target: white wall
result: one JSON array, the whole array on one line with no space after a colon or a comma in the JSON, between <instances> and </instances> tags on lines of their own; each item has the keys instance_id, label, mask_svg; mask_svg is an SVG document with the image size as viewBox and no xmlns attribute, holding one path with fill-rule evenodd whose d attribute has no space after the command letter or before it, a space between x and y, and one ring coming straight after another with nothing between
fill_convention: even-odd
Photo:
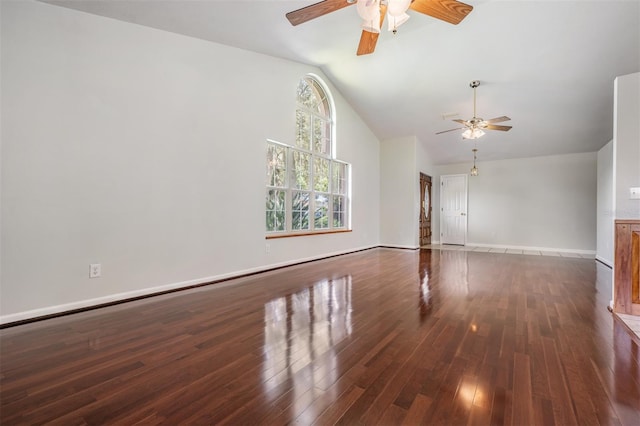
<instances>
[{"instance_id":1,"label":"white wall","mask_svg":"<svg viewBox=\"0 0 640 426\"><path fill-rule=\"evenodd\" d=\"M416 166L417 170L415 180L415 195L416 199L415 206L414 222L415 236L415 245L419 246L419 217L422 200L420 196L419 172L432 177L432 190L431 194L432 214L431 222L432 234L431 244L435 244L439 243L439 216L437 213L439 209L439 178L436 174L436 169L426 148L426 145L417 140L416 151Z\"/></svg>"},{"instance_id":2,"label":"white wall","mask_svg":"<svg viewBox=\"0 0 640 426\"><path fill-rule=\"evenodd\" d=\"M9 322L147 293L379 244L379 142L328 81L336 102L338 158L352 164L353 233L269 240L270 253L266 253L264 227L265 139L292 142L294 133L295 88L304 73L321 71L312 67L178 35L37 2L2 1L1 31L2 135L0 322ZM102 263L102 278L88 279L89 263Z\"/></svg>"},{"instance_id":3,"label":"white wall","mask_svg":"<svg viewBox=\"0 0 640 426\"><path fill-rule=\"evenodd\" d=\"M419 179L416 170L416 137L406 137L382 141L380 145L380 191L381 195L380 214L380 240L382 245L406 248L417 248L416 237L419 228L414 225L416 218L415 205L416 201L415 190L416 180Z\"/></svg>"},{"instance_id":4,"label":"white wall","mask_svg":"<svg viewBox=\"0 0 640 426\"><path fill-rule=\"evenodd\" d=\"M614 223L613 188L613 140L598 151L597 157L597 241L596 258L612 268L614 251L613 243Z\"/></svg>"},{"instance_id":5,"label":"white wall","mask_svg":"<svg viewBox=\"0 0 640 426\"><path fill-rule=\"evenodd\" d=\"M634 187L640 187L640 72L618 77L614 80L614 139L613 154L615 219L640 219L640 199L630 199L629 188Z\"/></svg>"},{"instance_id":6,"label":"white wall","mask_svg":"<svg viewBox=\"0 0 640 426\"><path fill-rule=\"evenodd\" d=\"M469 178L468 231L468 244L473 245L556 250L595 253L596 243L596 208L597 174L596 153L586 153L519 159L478 162L479 176ZM437 166L438 175L468 173L473 163Z\"/></svg>"},{"instance_id":7,"label":"white wall","mask_svg":"<svg viewBox=\"0 0 640 426\"><path fill-rule=\"evenodd\" d=\"M419 174L423 173L432 177L432 200L434 217L432 217L432 243L438 243L436 217L438 190L434 166L424 144L420 143L415 136L383 140L380 145L380 187L381 195L380 236L382 245L395 247L415 249L419 247L419 226L421 202Z\"/></svg>"}]
</instances>

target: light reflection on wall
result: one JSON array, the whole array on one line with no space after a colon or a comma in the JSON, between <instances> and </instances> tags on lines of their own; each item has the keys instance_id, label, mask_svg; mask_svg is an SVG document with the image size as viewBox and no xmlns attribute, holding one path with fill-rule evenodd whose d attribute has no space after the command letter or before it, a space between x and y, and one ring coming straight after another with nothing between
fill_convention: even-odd
<instances>
[{"instance_id":1,"label":"light reflection on wall","mask_svg":"<svg viewBox=\"0 0 640 426\"><path fill-rule=\"evenodd\" d=\"M288 379L293 379L294 389L299 380L304 380L304 390L309 389L309 381L335 381L338 366L335 357L334 346L352 333L352 279L350 275L341 278L320 282L297 293L269 301L265 305L265 320L263 359L263 383L268 393Z\"/></svg>"}]
</instances>

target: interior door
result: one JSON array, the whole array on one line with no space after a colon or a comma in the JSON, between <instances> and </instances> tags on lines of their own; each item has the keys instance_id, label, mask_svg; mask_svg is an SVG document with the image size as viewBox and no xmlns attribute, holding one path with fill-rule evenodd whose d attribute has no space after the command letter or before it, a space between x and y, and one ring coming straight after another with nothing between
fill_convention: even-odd
<instances>
[{"instance_id":1,"label":"interior door","mask_svg":"<svg viewBox=\"0 0 640 426\"><path fill-rule=\"evenodd\" d=\"M431 230L432 204L431 199L432 179L430 176L420 173L420 198L421 202L419 226L420 246L428 245L431 244Z\"/></svg>"},{"instance_id":2,"label":"interior door","mask_svg":"<svg viewBox=\"0 0 640 426\"><path fill-rule=\"evenodd\" d=\"M467 225L467 187L468 183L466 174L458 175L445 175L441 176L440 206L441 206L440 222L440 240L441 244L465 245L466 241Z\"/></svg>"}]
</instances>

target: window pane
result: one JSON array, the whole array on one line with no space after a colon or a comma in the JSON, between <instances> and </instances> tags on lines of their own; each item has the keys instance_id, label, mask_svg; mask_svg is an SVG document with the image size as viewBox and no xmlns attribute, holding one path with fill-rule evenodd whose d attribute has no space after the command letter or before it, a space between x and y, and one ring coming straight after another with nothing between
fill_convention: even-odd
<instances>
[{"instance_id":1,"label":"window pane","mask_svg":"<svg viewBox=\"0 0 640 426\"><path fill-rule=\"evenodd\" d=\"M345 227L345 214L346 198L341 196L333 196L333 228L340 228Z\"/></svg>"},{"instance_id":2,"label":"window pane","mask_svg":"<svg viewBox=\"0 0 640 426\"><path fill-rule=\"evenodd\" d=\"M322 115L328 119L330 119L331 115L330 111L329 104L327 97L326 96L321 99L319 107L319 111Z\"/></svg>"},{"instance_id":3,"label":"window pane","mask_svg":"<svg viewBox=\"0 0 640 426\"><path fill-rule=\"evenodd\" d=\"M306 79L302 79L299 84L297 91L297 97L298 103L312 110L317 103L314 91L312 87Z\"/></svg>"},{"instance_id":4,"label":"window pane","mask_svg":"<svg viewBox=\"0 0 640 426\"><path fill-rule=\"evenodd\" d=\"M314 79L308 78L307 83L312 87L314 95L314 102L308 106L323 117L329 118L330 114L329 105L325 92L321 85Z\"/></svg>"},{"instance_id":5,"label":"window pane","mask_svg":"<svg viewBox=\"0 0 640 426\"><path fill-rule=\"evenodd\" d=\"M291 177L291 187L297 189L309 190L310 188L311 155L297 150L292 149L292 161L293 161Z\"/></svg>"},{"instance_id":6,"label":"window pane","mask_svg":"<svg viewBox=\"0 0 640 426\"><path fill-rule=\"evenodd\" d=\"M306 150L311 150L311 146L310 142L311 138L311 118L310 113L300 110L296 110L296 146Z\"/></svg>"},{"instance_id":7,"label":"window pane","mask_svg":"<svg viewBox=\"0 0 640 426\"><path fill-rule=\"evenodd\" d=\"M293 146L267 141L267 179L265 216L267 232L320 231L335 228L347 228L349 220L349 201L348 197L350 165L333 160L333 146L332 135L334 119L330 94L326 91L322 82L311 75L307 75L299 81L297 89L297 107L295 113L296 127Z\"/></svg>"},{"instance_id":8,"label":"window pane","mask_svg":"<svg viewBox=\"0 0 640 426\"><path fill-rule=\"evenodd\" d=\"M276 231L285 231L285 191L279 190L268 190L266 196L266 230L271 232Z\"/></svg>"},{"instance_id":9,"label":"window pane","mask_svg":"<svg viewBox=\"0 0 640 426\"><path fill-rule=\"evenodd\" d=\"M297 192L297 191L293 193L292 202L292 230L309 230L309 214L310 208L309 204L310 200L310 193L306 192Z\"/></svg>"},{"instance_id":10,"label":"window pane","mask_svg":"<svg viewBox=\"0 0 640 426\"><path fill-rule=\"evenodd\" d=\"M332 192L339 194L345 194L346 196L347 190L346 180L347 172L347 165L342 163L332 162Z\"/></svg>"},{"instance_id":11,"label":"window pane","mask_svg":"<svg viewBox=\"0 0 640 426\"><path fill-rule=\"evenodd\" d=\"M317 117L314 117L313 124L313 151L323 155L330 156L331 152L330 133L330 125L328 121L321 119Z\"/></svg>"},{"instance_id":12,"label":"window pane","mask_svg":"<svg viewBox=\"0 0 640 426\"><path fill-rule=\"evenodd\" d=\"M282 146L274 144L267 144L267 186L282 187L286 187L285 177L286 179L286 148Z\"/></svg>"},{"instance_id":13,"label":"window pane","mask_svg":"<svg viewBox=\"0 0 640 426\"><path fill-rule=\"evenodd\" d=\"M298 103L307 109L315 112L327 118L330 118L329 102L326 94L323 88L314 78L306 77L300 81L297 91L297 97Z\"/></svg>"},{"instance_id":14,"label":"window pane","mask_svg":"<svg viewBox=\"0 0 640 426\"><path fill-rule=\"evenodd\" d=\"M314 225L315 229L325 229L329 227L328 208L328 196L321 194L315 194Z\"/></svg>"},{"instance_id":15,"label":"window pane","mask_svg":"<svg viewBox=\"0 0 640 426\"><path fill-rule=\"evenodd\" d=\"M329 192L329 170L330 160L319 157L314 157L314 167L313 171L314 189L316 191L325 192Z\"/></svg>"}]
</instances>

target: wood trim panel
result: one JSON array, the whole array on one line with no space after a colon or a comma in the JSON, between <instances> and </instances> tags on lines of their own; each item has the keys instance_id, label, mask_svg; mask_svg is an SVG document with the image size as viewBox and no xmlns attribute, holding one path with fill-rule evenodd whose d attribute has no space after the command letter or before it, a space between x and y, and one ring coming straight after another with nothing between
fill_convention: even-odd
<instances>
[{"instance_id":1,"label":"wood trim panel","mask_svg":"<svg viewBox=\"0 0 640 426\"><path fill-rule=\"evenodd\" d=\"M615 255L614 260L615 264L614 281L614 312L636 315L640 315L640 220L615 220Z\"/></svg>"}]
</instances>

